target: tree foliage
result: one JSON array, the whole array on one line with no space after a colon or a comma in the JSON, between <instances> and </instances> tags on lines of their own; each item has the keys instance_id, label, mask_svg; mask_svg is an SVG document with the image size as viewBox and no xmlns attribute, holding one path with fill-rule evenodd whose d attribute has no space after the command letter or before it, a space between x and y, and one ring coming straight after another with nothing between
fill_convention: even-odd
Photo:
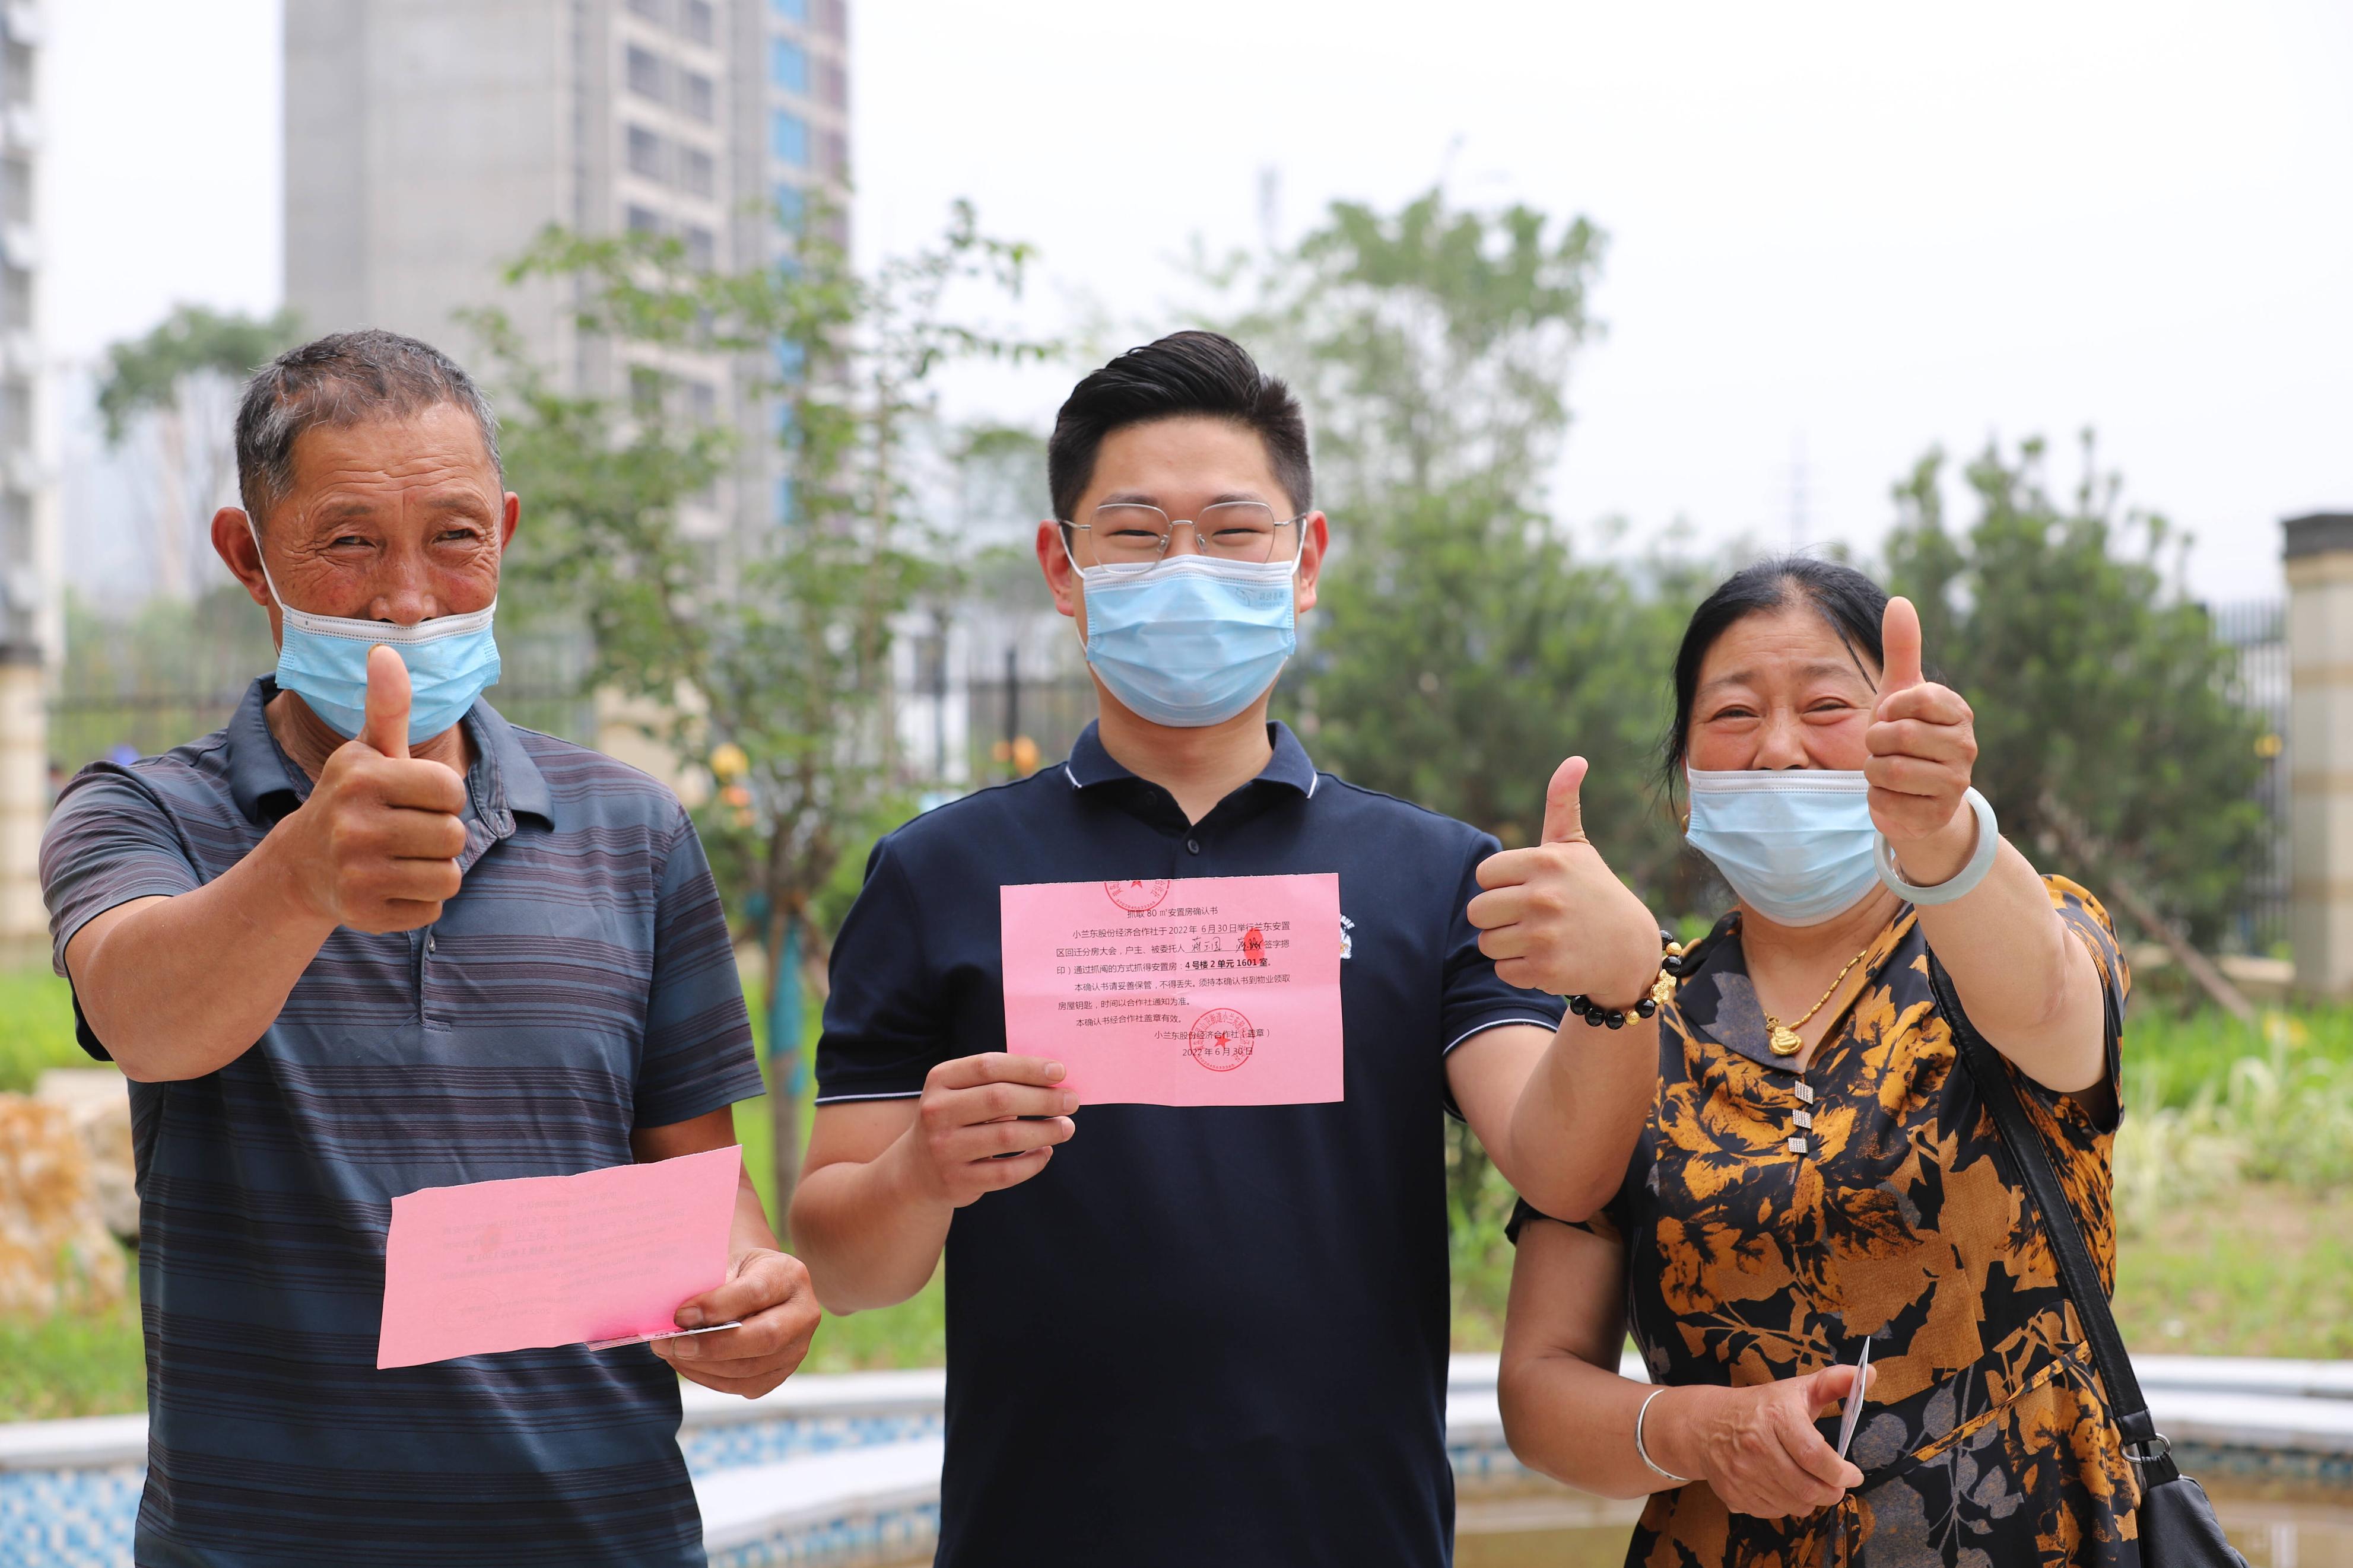
<instances>
[{"instance_id":1,"label":"tree foliage","mask_svg":"<svg viewBox=\"0 0 2353 1568\"><path fill-rule=\"evenodd\" d=\"M749 388L776 406L789 500L768 548L751 551L724 579L680 525L680 509L728 472L735 451L729 431L679 416L659 373L641 369L632 398L564 389L496 310L473 317L501 369L511 479L532 512L510 570L544 610L576 616L594 643L593 683L632 700L649 735L718 786L699 818L723 884L754 917L773 984L791 984L795 952L821 964L828 933L811 912L843 857L897 798L888 674L894 621L938 570L940 540L912 500L916 462L932 421L930 378L951 359L1034 359L1044 346L989 333L955 319L950 295L971 287L997 297L1018 293L1030 253L983 234L963 205L937 245L860 277L818 215L805 222L786 264L736 274L694 268L677 240L639 235L596 239L549 229L512 269L509 279L562 279L577 289L576 328L644 367L686 353L726 357ZM777 1090L779 1130L791 1131L797 1070ZM787 1183L795 1154L780 1139L777 1168ZM791 1063L797 1041L776 1042L779 1060Z\"/></svg>"},{"instance_id":2,"label":"tree foliage","mask_svg":"<svg viewBox=\"0 0 2353 1568\"><path fill-rule=\"evenodd\" d=\"M1388 216L1356 202L1334 203L1324 224L1289 251L1229 259L1214 279L1253 296L1228 330L1282 366L1314 414L1320 486L1336 504L1352 509L1466 485L1525 506L1533 502L1569 423L1565 389L1572 354L1593 329L1585 304L1607 241L1584 217L1559 224L1522 204L1488 214L1457 209L1435 188Z\"/></svg>"},{"instance_id":3,"label":"tree foliage","mask_svg":"<svg viewBox=\"0 0 2353 1568\"><path fill-rule=\"evenodd\" d=\"M1434 189L1390 215L1343 202L1292 250L1231 261L1217 278L1249 298L1227 327L1294 382L1315 430L1319 490L1333 516L1335 547L1288 695L1320 761L1349 778L1485 827L1511 845L1535 838L1550 775L1565 756L1582 752L1593 764L1584 795L1588 821L1617 866L1655 900L1683 898L1682 854L1654 800L1650 768L1666 711L1666 670L1700 571L1655 550L1641 566L1581 554L1546 509L1544 484L1569 426L1566 389L1576 349L1594 331L1586 301L1606 240L1583 218L1560 223L1522 205L1490 213L1458 209Z\"/></svg>"},{"instance_id":4,"label":"tree foliage","mask_svg":"<svg viewBox=\"0 0 2353 1568\"><path fill-rule=\"evenodd\" d=\"M100 385L96 403L110 443L121 442L135 416L178 407L189 379L213 374L237 383L297 341L301 323L291 309L283 309L265 320L184 303L142 339L114 342L107 351L107 368Z\"/></svg>"},{"instance_id":5,"label":"tree foliage","mask_svg":"<svg viewBox=\"0 0 2353 1568\"><path fill-rule=\"evenodd\" d=\"M153 566L155 589L170 599L189 600L198 594L211 556L206 542L210 516L227 497L235 469L231 429L239 385L254 369L299 340L300 321L290 309L263 319L184 303L144 336L111 344L95 401L110 447L132 451L144 468L148 500L147 557Z\"/></svg>"},{"instance_id":6,"label":"tree foliage","mask_svg":"<svg viewBox=\"0 0 2353 1568\"><path fill-rule=\"evenodd\" d=\"M2010 457L1990 446L1963 470L1978 515L1965 531L1947 527L1940 485L1945 456L1932 450L1895 489L1900 521L1886 543L1891 589L1912 596L1922 613L1925 646L1943 678L1972 703L1981 752L1976 781L2000 814L2006 834L2095 888L2121 875L2201 946L2211 946L2241 895L2267 825L2253 793L2264 763L2256 748L2267 724L2240 694L2236 651L2218 640L2207 612L2168 584L2163 561L2168 548L2188 543L2159 515L2122 507L2118 479L2098 473L2089 435L2084 439L2084 477L2070 495L2055 495L2046 478L2044 444L2030 439Z\"/></svg>"}]
</instances>

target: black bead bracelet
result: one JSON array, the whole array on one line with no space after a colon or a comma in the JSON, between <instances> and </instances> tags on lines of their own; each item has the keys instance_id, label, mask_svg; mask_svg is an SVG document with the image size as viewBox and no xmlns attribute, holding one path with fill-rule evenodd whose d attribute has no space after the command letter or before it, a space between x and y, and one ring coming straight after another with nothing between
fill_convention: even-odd
<instances>
[{"instance_id":1,"label":"black bead bracelet","mask_svg":"<svg viewBox=\"0 0 2353 1568\"><path fill-rule=\"evenodd\" d=\"M1675 981L1680 977L1685 948L1662 929L1659 933L1662 951L1661 972L1649 991L1631 1009L1600 1007L1584 994L1570 994L1565 999L1571 1012L1582 1017L1588 1026L1620 1029L1625 1026L1630 1015L1645 1019L1653 1016L1663 1003L1672 998Z\"/></svg>"}]
</instances>

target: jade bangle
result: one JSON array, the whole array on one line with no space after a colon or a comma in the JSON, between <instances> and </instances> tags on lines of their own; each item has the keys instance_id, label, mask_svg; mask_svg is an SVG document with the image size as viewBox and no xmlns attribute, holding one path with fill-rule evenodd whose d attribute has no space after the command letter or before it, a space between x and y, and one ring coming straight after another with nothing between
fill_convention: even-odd
<instances>
[{"instance_id":1,"label":"jade bangle","mask_svg":"<svg viewBox=\"0 0 2353 1568\"><path fill-rule=\"evenodd\" d=\"M1883 834L1876 840L1876 867L1880 880L1898 896L1916 906L1941 904L1956 900L1974 890L1992 868L2000 845L1998 824L1992 806L1983 795L1973 786L1967 790L1965 799L1974 811L1978 826L1978 842L1969 861L1955 875L1944 882L1923 888L1905 880L1897 868L1892 846Z\"/></svg>"}]
</instances>

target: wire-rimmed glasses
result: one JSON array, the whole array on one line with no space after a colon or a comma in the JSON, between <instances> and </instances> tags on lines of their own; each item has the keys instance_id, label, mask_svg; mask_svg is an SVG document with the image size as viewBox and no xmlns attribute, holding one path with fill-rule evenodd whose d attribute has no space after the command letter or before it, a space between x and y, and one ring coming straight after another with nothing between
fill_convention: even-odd
<instances>
[{"instance_id":1,"label":"wire-rimmed glasses","mask_svg":"<svg viewBox=\"0 0 2353 1568\"><path fill-rule=\"evenodd\" d=\"M1064 526L1087 533L1099 564L1148 563L1165 557L1176 527L1192 527L1200 552L1210 557L1255 563L1291 559L1298 553L1299 527L1307 514L1278 520L1272 508L1261 501L1232 500L1202 509L1198 519L1171 519L1161 509L1144 503L1113 502L1097 506L1085 522L1066 520Z\"/></svg>"}]
</instances>

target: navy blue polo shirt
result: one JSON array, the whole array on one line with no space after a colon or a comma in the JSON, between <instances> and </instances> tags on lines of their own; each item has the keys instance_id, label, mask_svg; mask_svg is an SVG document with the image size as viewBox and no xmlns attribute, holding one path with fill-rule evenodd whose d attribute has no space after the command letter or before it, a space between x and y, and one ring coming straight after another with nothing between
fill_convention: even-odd
<instances>
[{"instance_id":1,"label":"navy blue polo shirt","mask_svg":"<svg viewBox=\"0 0 2353 1568\"><path fill-rule=\"evenodd\" d=\"M1170 794L1114 763L1090 725L1066 763L939 807L882 839L837 942L818 1059L819 1103L917 1095L938 1062L1006 1048L997 888L1008 883L1337 872L1347 952L1341 965L1345 1099L1338 1103L1226 1108L1106 1105L1079 1110L1075 1135L1034 1179L958 1210L945 1248L949 1391L940 1568L1024 1565L1435 1566L1451 1562L1453 1498L1442 1433L1450 1313L1443 1131L1445 1053L1472 1034L1504 1024L1557 1025L1561 1003L1499 982L1465 916L1478 863L1498 845L1469 826L1318 773L1289 730L1275 724L1267 768L1191 826Z\"/></svg>"},{"instance_id":2,"label":"navy blue polo shirt","mask_svg":"<svg viewBox=\"0 0 2353 1568\"><path fill-rule=\"evenodd\" d=\"M464 720L479 757L468 775L462 888L434 925L410 933L333 932L255 1046L218 1071L185 1081L131 1084L150 1417L149 1467L134 1545L140 1565L435 1564L702 1564L702 1526L676 1436L681 1413L676 1376L646 1348L527 1350L382 1371L375 1366L390 1199L424 1186L586 1171L631 1161L630 1131L687 1121L763 1091L723 910L696 833L674 795L646 775L582 747L515 728L480 700ZM240 861L312 787L269 732L262 679L223 730L158 757L88 768L63 791L43 843L42 869L57 956L89 919L134 898L199 889ZM84 1023L84 1047L107 1054Z\"/></svg>"}]
</instances>

